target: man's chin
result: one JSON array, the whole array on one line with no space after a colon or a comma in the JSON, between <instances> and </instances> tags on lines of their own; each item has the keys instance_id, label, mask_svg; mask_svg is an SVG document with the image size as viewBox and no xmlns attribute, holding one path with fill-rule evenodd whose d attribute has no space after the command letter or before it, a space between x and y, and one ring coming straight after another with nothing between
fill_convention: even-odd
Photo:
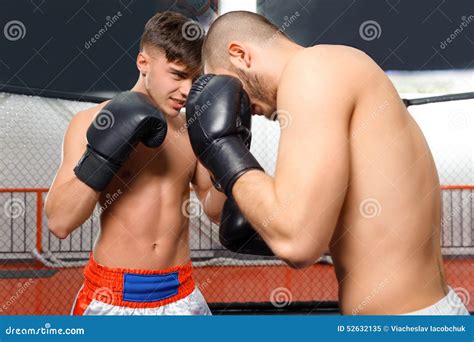
<instances>
[{"instance_id":1,"label":"man's chin","mask_svg":"<svg viewBox=\"0 0 474 342\"><path fill-rule=\"evenodd\" d=\"M167 108L164 112L165 115L171 118L175 118L176 117L181 113L181 109L179 110L171 108Z\"/></svg>"}]
</instances>

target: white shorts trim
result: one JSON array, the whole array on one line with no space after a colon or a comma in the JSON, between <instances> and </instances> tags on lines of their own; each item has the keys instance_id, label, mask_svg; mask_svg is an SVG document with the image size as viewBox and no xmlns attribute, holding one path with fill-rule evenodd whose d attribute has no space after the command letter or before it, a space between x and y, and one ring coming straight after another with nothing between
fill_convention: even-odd
<instances>
[{"instance_id":1,"label":"white shorts trim","mask_svg":"<svg viewBox=\"0 0 474 342\"><path fill-rule=\"evenodd\" d=\"M154 308L132 308L120 306L116 306L95 300L90 303L84 313L84 315L211 315L211 312L203 296L197 286L192 293L186 297L172 303Z\"/></svg>"},{"instance_id":2,"label":"white shorts trim","mask_svg":"<svg viewBox=\"0 0 474 342\"><path fill-rule=\"evenodd\" d=\"M436 303L426 308L405 314L403 315L470 315L468 310L457 293L450 287L449 288L448 294Z\"/></svg>"}]
</instances>

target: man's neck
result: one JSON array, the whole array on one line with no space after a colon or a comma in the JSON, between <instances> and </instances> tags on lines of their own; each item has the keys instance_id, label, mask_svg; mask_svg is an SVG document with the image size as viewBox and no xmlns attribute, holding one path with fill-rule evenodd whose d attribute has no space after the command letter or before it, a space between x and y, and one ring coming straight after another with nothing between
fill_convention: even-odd
<instances>
[{"instance_id":1,"label":"man's neck","mask_svg":"<svg viewBox=\"0 0 474 342\"><path fill-rule=\"evenodd\" d=\"M278 47L273 56L277 56L274 60L274 67L272 68L273 80L274 78L277 82L278 85L280 83L280 79L284 69L289 61L293 58L295 54L303 50L304 47L290 41L283 41Z\"/></svg>"}]
</instances>

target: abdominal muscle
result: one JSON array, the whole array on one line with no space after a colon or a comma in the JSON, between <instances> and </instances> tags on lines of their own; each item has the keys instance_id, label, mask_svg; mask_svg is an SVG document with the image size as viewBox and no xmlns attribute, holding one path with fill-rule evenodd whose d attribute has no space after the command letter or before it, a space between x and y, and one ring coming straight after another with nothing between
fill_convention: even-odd
<instances>
[{"instance_id":1,"label":"abdominal muscle","mask_svg":"<svg viewBox=\"0 0 474 342\"><path fill-rule=\"evenodd\" d=\"M147 180L143 186L136 186L132 189L125 190L101 215L101 231L94 247L94 258L100 264L108 267L119 268L127 268L147 270L158 270L188 263L190 259L188 221L181 211L182 204L189 196L189 188L187 183L184 188L171 182L167 183L162 179L154 181Z\"/></svg>"}]
</instances>

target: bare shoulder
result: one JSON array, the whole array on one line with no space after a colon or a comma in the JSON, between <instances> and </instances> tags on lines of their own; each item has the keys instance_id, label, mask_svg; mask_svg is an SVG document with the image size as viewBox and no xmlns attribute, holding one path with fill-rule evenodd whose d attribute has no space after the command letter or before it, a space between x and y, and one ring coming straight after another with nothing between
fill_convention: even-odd
<instances>
[{"instance_id":1,"label":"bare shoulder","mask_svg":"<svg viewBox=\"0 0 474 342\"><path fill-rule=\"evenodd\" d=\"M331 98L336 102L343 100L348 106L352 105L364 90L376 85L382 78L386 77L384 73L372 59L362 51L348 46L338 45L316 45L316 46L300 50L288 61L282 73L278 87L277 102L287 97L301 97L301 94L314 93L313 100L318 95L322 97Z\"/></svg>"},{"instance_id":2,"label":"bare shoulder","mask_svg":"<svg viewBox=\"0 0 474 342\"><path fill-rule=\"evenodd\" d=\"M75 131L83 129L83 130L87 129L93 120L96 115L108 102L108 101L101 103L96 105L90 108L80 111L73 115L69 124L68 130L73 130Z\"/></svg>"},{"instance_id":3,"label":"bare shoulder","mask_svg":"<svg viewBox=\"0 0 474 342\"><path fill-rule=\"evenodd\" d=\"M350 47L337 45L320 45L300 50L287 62L280 79L277 94L277 108L298 113L304 125L315 120L323 121L330 116L333 121L337 117L341 123L347 122L352 115L353 109L366 85L364 84L367 76L373 74L371 59L364 53L359 50Z\"/></svg>"},{"instance_id":4,"label":"bare shoulder","mask_svg":"<svg viewBox=\"0 0 474 342\"><path fill-rule=\"evenodd\" d=\"M343 56L348 57L358 57L367 56L363 51L353 47L345 45L318 44L311 47L305 48L302 52L309 55L313 55L317 54L322 56L326 55L327 56L331 56L329 55L335 56L335 55L343 57Z\"/></svg>"},{"instance_id":5,"label":"bare shoulder","mask_svg":"<svg viewBox=\"0 0 474 342\"><path fill-rule=\"evenodd\" d=\"M78 112L72 117L70 124L77 125L90 125L95 116L109 101L108 101L101 103L94 106Z\"/></svg>"},{"instance_id":6,"label":"bare shoulder","mask_svg":"<svg viewBox=\"0 0 474 342\"><path fill-rule=\"evenodd\" d=\"M294 55L288 62L282 74L282 80L288 78L295 79L295 75L304 78L316 78L320 80L328 77L332 82L342 81L346 82L353 77L359 77L364 73L370 72L372 73L382 71L373 60L366 54L362 51L352 47L341 45L318 45L303 49Z\"/></svg>"},{"instance_id":7,"label":"bare shoulder","mask_svg":"<svg viewBox=\"0 0 474 342\"><path fill-rule=\"evenodd\" d=\"M92 107L78 112L72 117L70 121L64 137L64 142L65 146L71 146L75 145L80 146L85 146L86 142L86 133L88 128L96 115L108 102L108 101L99 104Z\"/></svg>"}]
</instances>

